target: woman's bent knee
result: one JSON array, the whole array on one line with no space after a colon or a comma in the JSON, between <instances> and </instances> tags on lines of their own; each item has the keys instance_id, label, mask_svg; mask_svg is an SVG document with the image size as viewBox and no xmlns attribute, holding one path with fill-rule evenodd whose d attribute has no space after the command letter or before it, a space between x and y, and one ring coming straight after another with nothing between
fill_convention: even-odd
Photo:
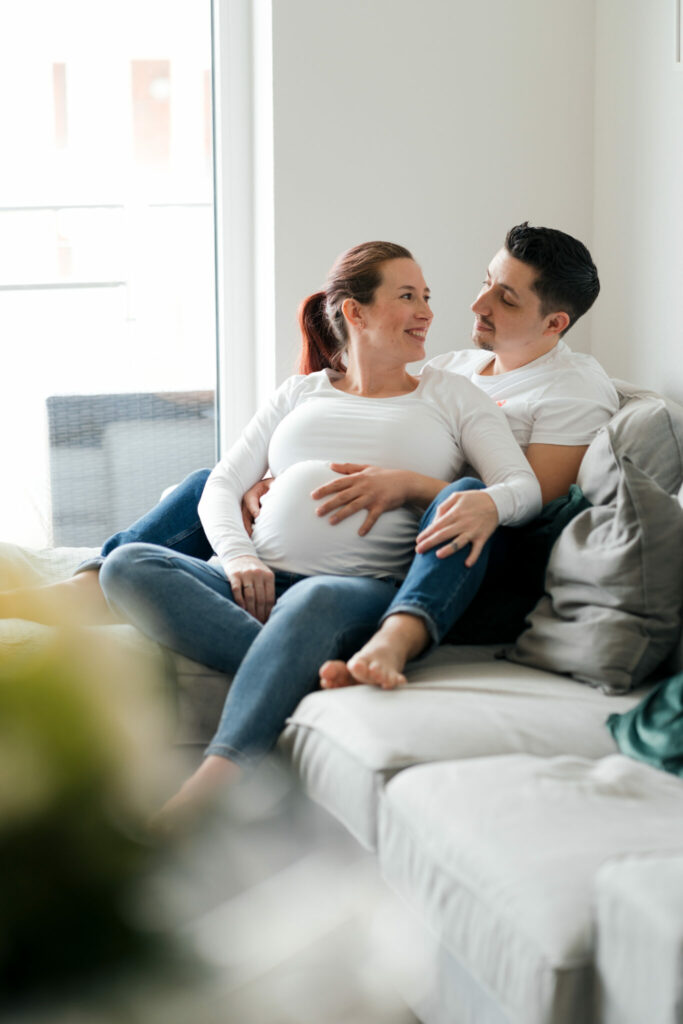
<instances>
[{"instance_id":1,"label":"woman's bent knee","mask_svg":"<svg viewBox=\"0 0 683 1024\"><path fill-rule=\"evenodd\" d=\"M156 546L138 542L123 545L115 549L105 558L99 573L99 582L101 588L107 597L113 594L118 588L122 582L129 583L133 580L142 565L149 559L150 553L154 553Z\"/></svg>"}]
</instances>

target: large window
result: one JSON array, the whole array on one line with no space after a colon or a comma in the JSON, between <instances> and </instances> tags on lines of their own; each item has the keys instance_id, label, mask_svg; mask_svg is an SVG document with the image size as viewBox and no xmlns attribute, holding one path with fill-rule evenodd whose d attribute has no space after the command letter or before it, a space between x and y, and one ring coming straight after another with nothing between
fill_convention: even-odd
<instances>
[{"instance_id":1,"label":"large window","mask_svg":"<svg viewBox=\"0 0 683 1024\"><path fill-rule=\"evenodd\" d=\"M216 325L215 316L210 0L120 0L115 4L95 4L88 0L35 0L30 4L7 4L0 13L0 62L2 165L0 176L0 327L3 353L0 374L0 471L4 485L0 513L0 539L40 546L54 544L94 545L141 513L185 473L215 460Z\"/></svg>"}]
</instances>

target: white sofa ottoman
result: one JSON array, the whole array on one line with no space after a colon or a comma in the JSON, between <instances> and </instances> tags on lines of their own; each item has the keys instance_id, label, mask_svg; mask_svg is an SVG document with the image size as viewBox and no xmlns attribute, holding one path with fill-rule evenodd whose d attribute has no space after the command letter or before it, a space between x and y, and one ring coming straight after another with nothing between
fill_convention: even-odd
<instances>
[{"instance_id":1,"label":"white sofa ottoman","mask_svg":"<svg viewBox=\"0 0 683 1024\"><path fill-rule=\"evenodd\" d=\"M386 881L412 906L436 937L443 953L427 1006L413 1007L426 1024L502 1024L591 1024L597 1020L593 965L595 948L594 909L596 875L602 865L623 854L683 854L683 781L616 754L595 762L575 757L541 758L519 755L418 766L405 771L388 783L381 802L378 843L379 868ZM644 1022L661 1020L647 1013L640 1017L614 1019Z\"/></svg>"},{"instance_id":2,"label":"white sofa ottoman","mask_svg":"<svg viewBox=\"0 0 683 1024\"><path fill-rule=\"evenodd\" d=\"M443 646L408 669L408 686L389 692L365 685L310 694L302 701L290 719L278 746L290 759L307 794L333 814L370 850L376 847L378 801L387 782L398 772L419 763L520 753L524 752L545 757L568 753L594 759L614 753L618 748L604 724L609 713L627 711L641 700L646 689L622 696L609 696L568 678L496 658L496 647Z\"/></svg>"},{"instance_id":3,"label":"white sofa ottoman","mask_svg":"<svg viewBox=\"0 0 683 1024\"><path fill-rule=\"evenodd\" d=\"M607 862L598 872L596 882L597 951L598 996L601 1024L642 1024L645 1020L662 1024L680 1024L683 1019L683 854L675 855L628 856Z\"/></svg>"}]
</instances>

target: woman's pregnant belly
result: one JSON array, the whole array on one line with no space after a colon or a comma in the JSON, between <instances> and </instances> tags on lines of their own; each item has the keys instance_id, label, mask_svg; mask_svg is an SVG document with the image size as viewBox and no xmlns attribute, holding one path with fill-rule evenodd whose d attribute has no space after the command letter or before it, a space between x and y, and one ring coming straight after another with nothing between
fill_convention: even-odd
<instances>
[{"instance_id":1,"label":"woman's pregnant belly","mask_svg":"<svg viewBox=\"0 0 683 1024\"><path fill-rule=\"evenodd\" d=\"M252 538L259 557L270 567L307 575L332 574L337 575L392 576L403 577L412 559L419 517L406 507L383 513L367 535L360 537L358 531L366 516L366 511L357 512L335 525L331 525L328 517L318 517L315 510L322 502L311 499L311 491L343 475L333 472L327 462L314 460L294 464L277 476L263 500L260 513L256 521Z\"/></svg>"}]
</instances>

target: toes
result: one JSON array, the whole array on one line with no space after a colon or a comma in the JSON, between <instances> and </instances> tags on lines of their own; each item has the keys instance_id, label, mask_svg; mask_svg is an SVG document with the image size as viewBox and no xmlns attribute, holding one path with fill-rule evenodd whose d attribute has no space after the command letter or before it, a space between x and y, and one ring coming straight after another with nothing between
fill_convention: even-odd
<instances>
[{"instance_id":1,"label":"toes","mask_svg":"<svg viewBox=\"0 0 683 1024\"><path fill-rule=\"evenodd\" d=\"M321 667L319 671L321 688L331 689L351 685L356 682L343 661L327 661Z\"/></svg>"},{"instance_id":2,"label":"toes","mask_svg":"<svg viewBox=\"0 0 683 1024\"><path fill-rule=\"evenodd\" d=\"M370 664L362 658L356 656L347 663L347 669L356 682L372 684L376 682L372 676Z\"/></svg>"},{"instance_id":3,"label":"toes","mask_svg":"<svg viewBox=\"0 0 683 1024\"><path fill-rule=\"evenodd\" d=\"M383 664L383 663L376 661L370 664L370 672L374 683L384 689L393 689L401 685L406 681L404 676L396 670Z\"/></svg>"}]
</instances>

